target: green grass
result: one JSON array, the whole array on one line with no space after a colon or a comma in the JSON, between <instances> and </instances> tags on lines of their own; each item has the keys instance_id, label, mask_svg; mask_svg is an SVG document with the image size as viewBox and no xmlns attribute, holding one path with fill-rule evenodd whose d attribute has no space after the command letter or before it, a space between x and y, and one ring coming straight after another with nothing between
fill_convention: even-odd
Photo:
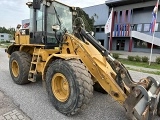
<instances>
[{"instance_id":1,"label":"green grass","mask_svg":"<svg viewBox=\"0 0 160 120\"><path fill-rule=\"evenodd\" d=\"M157 71L160 70L160 65L156 63L151 63L151 64L150 66L148 62L142 62L130 61L127 59L120 59L122 58L118 59L121 63L128 65L137 66L138 67L147 68L156 69L158 70L156 71L149 71L140 69L130 68L132 67L127 67L128 70L131 70L140 72L147 73L151 74L160 75L160 71Z\"/></svg>"},{"instance_id":2,"label":"green grass","mask_svg":"<svg viewBox=\"0 0 160 120\"><path fill-rule=\"evenodd\" d=\"M142 62L130 61L127 59L117 59L122 63L127 65L131 65L135 66L147 68L156 69L160 70L160 64L155 63L151 63L151 64L150 66L148 62Z\"/></svg>"},{"instance_id":3,"label":"green grass","mask_svg":"<svg viewBox=\"0 0 160 120\"><path fill-rule=\"evenodd\" d=\"M129 70L131 70L140 72L147 73L151 74L160 75L160 71L150 71L144 70L138 69L140 70L128 67L125 67Z\"/></svg>"},{"instance_id":4,"label":"green grass","mask_svg":"<svg viewBox=\"0 0 160 120\"><path fill-rule=\"evenodd\" d=\"M0 48L5 48L13 43L0 43Z\"/></svg>"},{"instance_id":5,"label":"green grass","mask_svg":"<svg viewBox=\"0 0 160 120\"><path fill-rule=\"evenodd\" d=\"M124 54L118 53L111 53L113 54L122 55Z\"/></svg>"}]
</instances>

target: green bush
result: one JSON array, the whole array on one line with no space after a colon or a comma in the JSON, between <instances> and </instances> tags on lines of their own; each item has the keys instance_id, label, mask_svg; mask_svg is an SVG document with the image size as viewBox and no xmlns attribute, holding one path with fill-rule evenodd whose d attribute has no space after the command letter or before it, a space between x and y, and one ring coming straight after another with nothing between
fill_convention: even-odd
<instances>
[{"instance_id":1,"label":"green bush","mask_svg":"<svg viewBox=\"0 0 160 120\"><path fill-rule=\"evenodd\" d=\"M156 63L159 64L160 64L160 57L157 57L156 59Z\"/></svg>"},{"instance_id":2,"label":"green bush","mask_svg":"<svg viewBox=\"0 0 160 120\"><path fill-rule=\"evenodd\" d=\"M147 56L143 56L145 57L142 57L142 62L148 62L149 58Z\"/></svg>"},{"instance_id":3,"label":"green bush","mask_svg":"<svg viewBox=\"0 0 160 120\"><path fill-rule=\"evenodd\" d=\"M136 57L135 55L135 61L140 62L141 61L141 57L137 55Z\"/></svg>"},{"instance_id":4,"label":"green bush","mask_svg":"<svg viewBox=\"0 0 160 120\"><path fill-rule=\"evenodd\" d=\"M119 54L116 53L112 53L113 57L116 59L120 58L119 57Z\"/></svg>"},{"instance_id":5,"label":"green bush","mask_svg":"<svg viewBox=\"0 0 160 120\"><path fill-rule=\"evenodd\" d=\"M10 43L10 41L8 40L4 41L3 39L1 42L0 40L0 43Z\"/></svg>"},{"instance_id":6,"label":"green bush","mask_svg":"<svg viewBox=\"0 0 160 120\"><path fill-rule=\"evenodd\" d=\"M6 40L6 43L10 43L10 41L8 40Z\"/></svg>"},{"instance_id":7,"label":"green bush","mask_svg":"<svg viewBox=\"0 0 160 120\"><path fill-rule=\"evenodd\" d=\"M6 41L0 41L0 43L6 43Z\"/></svg>"},{"instance_id":8,"label":"green bush","mask_svg":"<svg viewBox=\"0 0 160 120\"><path fill-rule=\"evenodd\" d=\"M128 56L128 60L130 61L134 61L134 56Z\"/></svg>"}]
</instances>

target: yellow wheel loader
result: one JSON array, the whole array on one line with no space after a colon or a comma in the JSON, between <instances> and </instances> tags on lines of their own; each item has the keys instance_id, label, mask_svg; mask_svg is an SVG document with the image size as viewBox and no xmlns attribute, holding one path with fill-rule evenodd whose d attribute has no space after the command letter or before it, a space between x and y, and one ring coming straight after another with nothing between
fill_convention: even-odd
<instances>
[{"instance_id":1,"label":"yellow wheel loader","mask_svg":"<svg viewBox=\"0 0 160 120\"><path fill-rule=\"evenodd\" d=\"M116 101L126 109L126 113L131 119L138 120L152 120L156 114L160 115L160 104L159 100L160 92L160 82L149 76L142 79L138 82L133 81L128 71L123 64L116 60L110 55L109 51L99 44L93 36L84 29L81 23L76 22L73 25L73 16L75 15L76 9L54 0L33 0L33 2L28 2L27 4L30 9L30 29L20 29L22 25L18 25L15 35L15 43L8 47L6 50L9 56L9 66L11 77L16 84L22 85L31 82L36 82L38 76L42 76L42 80L45 81L49 97L54 107L60 112L68 116L73 115L77 113L88 104L93 94L93 86L98 85L98 89L104 90L107 93Z\"/></svg>"}]
</instances>

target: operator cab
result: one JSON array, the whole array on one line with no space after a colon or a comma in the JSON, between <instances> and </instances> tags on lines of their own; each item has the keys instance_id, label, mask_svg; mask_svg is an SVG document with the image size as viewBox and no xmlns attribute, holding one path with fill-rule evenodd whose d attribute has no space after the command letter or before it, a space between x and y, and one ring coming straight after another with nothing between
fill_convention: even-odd
<instances>
[{"instance_id":1,"label":"operator cab","mask_svg":"<svg viewBox=\"0 0 160 120\"><path fill-rule=\"evenodd\" d=\"M61 30L64 31L64 30L71 34L72 30L72 15L73 11L72 7L70 7L66 5L56 1L52 0L33 0L33 2L28 2L27 4L30 9L30 25L29 32L30 44L40 44L45 45L45 48L48 49L59 46L59 42L56 38L55 33L52 28L53 25L59 25ZM58 36L59 38L61 34L58 34Z\"/></svg>"}]
</instances>

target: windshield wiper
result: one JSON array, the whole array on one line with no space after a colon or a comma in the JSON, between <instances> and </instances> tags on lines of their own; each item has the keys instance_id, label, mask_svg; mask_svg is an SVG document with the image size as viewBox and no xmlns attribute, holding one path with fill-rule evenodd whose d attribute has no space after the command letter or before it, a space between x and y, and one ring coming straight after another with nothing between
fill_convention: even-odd
<instances>
[{"instance_id":1,"label":"windshield wiper","mask_svg":"<svg viewBox=\"0 0 160 120\"><path fill-rule=\"evenodd\" d=\"M58 16L57 11L55 7L56 6L53 6L56 14L56 16L60 25L61 28L61 22L59 18L59 14Z\"/></svg>"}]
</instances>

